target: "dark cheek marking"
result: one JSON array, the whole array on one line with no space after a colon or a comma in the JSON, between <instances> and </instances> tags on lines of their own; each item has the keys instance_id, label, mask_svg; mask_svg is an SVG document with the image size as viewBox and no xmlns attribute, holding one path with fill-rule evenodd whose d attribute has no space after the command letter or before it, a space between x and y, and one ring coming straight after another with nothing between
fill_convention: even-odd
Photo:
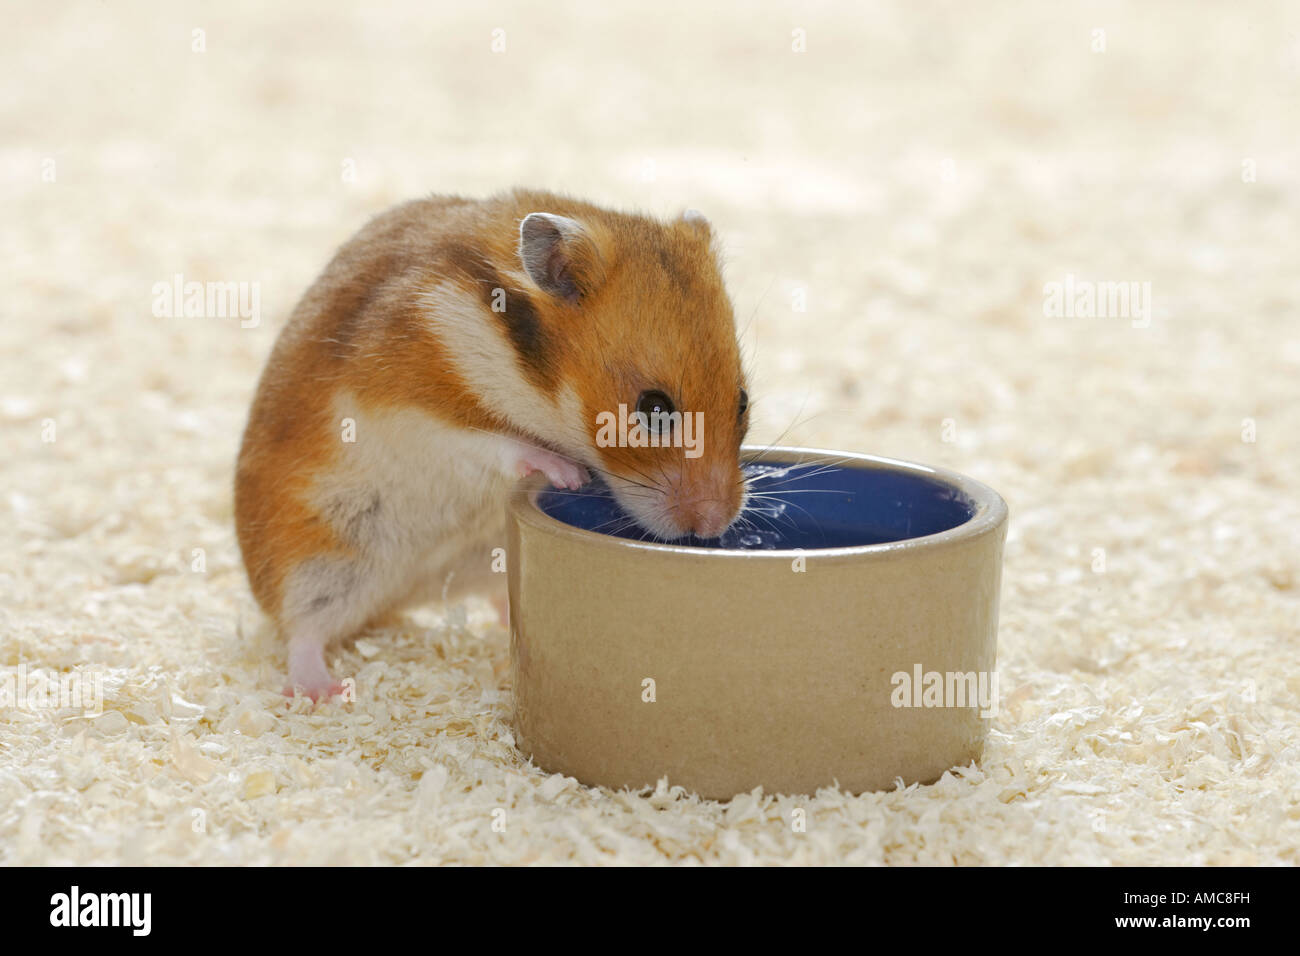
<instances>
[{"instance_id":1,"label":"dark cheek marking","mask_svg":"<svg viewBox=\"0 0 1300 956\"><path fill-rule=\"evenodd\" d=\"M534 304L525 291L506 287L500 275L492 266L468 248L456 247L447 253L452 265L473 282L480 300L500 324L516 353L522 368L532 381L546 392L553 392L558 383L553 362L553 347Z\"/></svg>"},{"instance_id":2,"label":"dark cheek marking","mask_svg":"<svg viewBox=\"0 0 1300 956\"><path fill-rule=\"evenodd\" d=\"M502 316L507 334L526 367L536 374L540 382L549 382L549 343L535 308L525 293L506 291L505 296L505 311L497 314Z\"/></svg>"}]
</instances>

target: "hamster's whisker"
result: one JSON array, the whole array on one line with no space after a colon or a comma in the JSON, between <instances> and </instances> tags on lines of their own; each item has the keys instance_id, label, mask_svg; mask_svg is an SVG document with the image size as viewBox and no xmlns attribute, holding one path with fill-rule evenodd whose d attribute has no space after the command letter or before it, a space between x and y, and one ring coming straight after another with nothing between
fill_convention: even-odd
<instances>
[{"instance_id":1,"label":"hamster's whisker","mask_svg":"<svg viewBox=\"0 0 1300 956\"><path fill-rule=\"evenodd\" d=\"M821 457L814 459L803 459L793 464L782 467L782 471L787 473L801 469L822 467L828 468L837 466L851 460L851 456L834 457ZM756 460L752 460L747 464L762 464ZM766 473L759 472L756 477L763 477Z\"/></svg>"},{"instance_id":2,"label":"hamster's whisker","mask_svg":"<svg viewBox=\"0 0 1300 956\"><path fill-rule=\"evenodd\" d=\"M791 501L783 501L783 503L797 509L807 516L818 529L821 530L820 524L812 513L795 502Z\"/></svg>"},{"instance_id":3,"label":"hamster's whisker","mask_svg":"<svg viewBox=\"0 0 1300 956\"><path fill-rule=\"evenodd\" d=\"M780 533L779 529L770 521L770 516L758 511L752 511L748 513L754 518L761 518L772 532L778 534ZM745 518L749 523L750 527L757 531L757 526L750 518Z\"/></svg>"},{"instance_id":4,"label":"hamster's whisker","mask_svg":"<svg viewBox=\"0 0 1300 956\"><path fill-rule=\"evenodd\" d=\"M747 484L751 484L761 481L766 481L766 487L773 488L780 488L795 481L804 481L838 470L840 465L851 459L844 457L833 461L829 460L792 465L785 469L785 473L779 476L774 476L770 473L759 472L743 476L742 480ZM798 474L789 474L801 468L817 468L817 470Z\"/></svg>"},{"instance_id":5,"label":"hamster's whisker","mask_svg":"<svg viewBox=\"0 0 1300 956\"><path fill-rule=\"evenodd\" d=\"M774 531L778 530L772 522L776 519L783 519L790 524L791 527L797 528L797 523L788 515L784 513L784 508L780 511L769 511L759 507L747 507L746 512L757 518L762 518Z\"/></svg>"},{"instance_id":6,"label":"hamster's whisker","mask_svg":"<svg viewBox=\"0 0 1300 956\"><path fill-rule=\"evenodd\" d=\"M798 421L798 417L803 411L807 404L808 397L805 397L804 401L791 423L778 435L774 441L753 454L748 460L742 460L742 466L753 463L760 456L770 451L778 445L792 429L798 425L804 423Z\"/></svg>"},{"instance_id":7,"label":"hamster's whisker","mask_svg":"<svg viewBox=\"0 0 1300 956\"><path fill-rule=\"evenodd\" d=\"M833 489L785 489L785 490L770 492L762 491L751 491L750 497L757 498L768 498L781 500L781 496L795 494L839 494L843 496L844 492Z\"/></svg>"},{"instance_id":8,"label":"hamster's whisker","mask_svg":"<svg viewBox=\"0 0 1300 956\"><path fill-rule=\"evenodd\" d=\"M658 488L653 485L654 479L638 468L631 469L638 475L645 479L645 481L652 483L643 485L638 482L631 482L633 483L657 492ZM630 481L630 479L621 479L625 481ZM612 473L604 472L604 474L610 474Z\"/></svg>"},{"instance_id":9,"label":"hamster's whisker","mask_svg":"<svg viewBox=\"0 0 1300 956\"><path fill-rule=\"evenodd\" d=\"M612 535L618 535L637 524L636 520L627 517L626 515L621 514L589 529L594 532L601 532ZM617 522L620 522L617 527L609 528Z\"/></svg>"}]
</instances>

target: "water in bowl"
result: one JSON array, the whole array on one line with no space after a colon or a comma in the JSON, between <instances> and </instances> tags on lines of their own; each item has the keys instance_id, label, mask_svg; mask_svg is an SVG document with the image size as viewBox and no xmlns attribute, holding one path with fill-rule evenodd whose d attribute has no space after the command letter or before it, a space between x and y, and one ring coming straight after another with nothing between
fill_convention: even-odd
<instances>
[{"instance_id":1,"label":"water in bowl","mask_svg":"<svg viewBox=\"0 0 1300 956\"><path fill-rule=\"evenodd\" d=\"M974 504L959 490L935 478L914 472L887 468L862 468L823 462L769 462L750 464L743 469L750 488L747 504L737 521L720 538L704 539L692 536L671 541L673 545L734 550L807 550L879 544L932 535L961 525L974 516ZM634 540L663 541L637 525L618 504L607 486L597 479L578 493L549 489L539 493L538 505L545 514L576 527Z\"/></svg>"}]
</instances>

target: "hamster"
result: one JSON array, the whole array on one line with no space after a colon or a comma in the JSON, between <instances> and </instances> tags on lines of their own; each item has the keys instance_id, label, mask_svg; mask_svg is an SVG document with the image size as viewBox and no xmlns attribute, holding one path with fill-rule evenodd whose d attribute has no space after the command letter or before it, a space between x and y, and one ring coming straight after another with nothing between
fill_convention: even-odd
<instances>
[{"instance_id":1,"label":"hamster","mask_svg":"<svg viewBox=\"0 0 1300 956\"><path fill-rule=\"evenodd\" d=\"M602 477L623 509L646 531L662 540L720 535L740 514L745 496L739 449L750 418L733 311L721 277L711 226L694 211L670 221L608 210L560 195L518 189L483 201L443 196L408 202L378 215L344 245L299 302L272 349L252 403L237 463L234 505L238 540L252 592L288 643L289 685L314 699L342 691L324 663L327 645L353 635L378 616L410 603L480 591L504 607L504 575L491 573L493 549L505 546L505 501L519 477L541 471L552 485L578 494L593 472ZM608 440L618 431L597 426L625 408L634 425L661 424L659 447ZM702 429L695 451L673 441L671 413L694 414Z\"/></svg>"}]
</instances>

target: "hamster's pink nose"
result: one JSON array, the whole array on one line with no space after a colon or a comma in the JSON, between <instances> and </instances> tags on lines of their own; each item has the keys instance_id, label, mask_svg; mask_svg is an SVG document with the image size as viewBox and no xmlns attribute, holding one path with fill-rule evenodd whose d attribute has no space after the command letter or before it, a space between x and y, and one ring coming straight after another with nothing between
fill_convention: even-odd
<instances>
[{"instance_id":1,"label":"hamster's pink nose","mask_svg":"<svg viewBox=\"0 0 1300 956\"><path fill-rule=\"evenodd\" d=\"M706 500L691 505L684 509L689 529L700 538L713 538L722 534L731 523L731 516L725 506L719 501Z\"/></svg>"}]
</instances>

